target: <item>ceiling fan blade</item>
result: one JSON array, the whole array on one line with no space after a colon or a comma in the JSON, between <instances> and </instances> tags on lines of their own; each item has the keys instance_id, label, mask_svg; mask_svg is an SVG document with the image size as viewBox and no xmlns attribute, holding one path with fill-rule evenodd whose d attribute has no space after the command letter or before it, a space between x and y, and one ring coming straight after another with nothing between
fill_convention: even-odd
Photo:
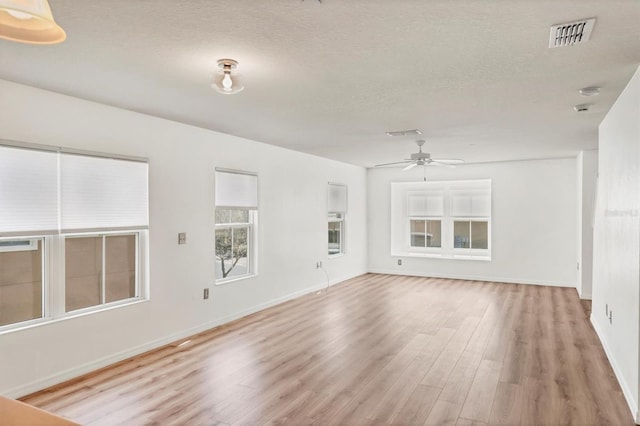
<instances>
[{"instance_id":1,"label":"ceiling fan blade","mask_svg":"<svg viewBox=\"0 0 640 426\"><path fill-rule=\"evenodd\" d=\"M389 163L385 163L374 165L374 167L390 166L393 165L406 164L412 161L413 160L407 160L405 161L395 162Z\"/></svg>"},{"instance_id":2,"label":"ceiling fan blade","mask_svg":"<svg viewBox=\"0 0 640 426\"><path fill-rule=\"evenodd\" d=\"M432 160L428 163L431 165L438 166L447 166L451 168L455 168L456 167L454 164L440 161L441 160Z\"/></svg>"},{"instance_id":3,"label":"ceiling fan blade","mask_svg":"<svg viewBox=\"0 0 640 426\"><path fill-rule=\"evenodd\" d=\"M457 164L464 163L464 160L460 159L441 159L437 158L439 159L432 159L432 161L449 164Z\"/></svg>"},{"instance_id":4,"label":"ceiling fan blade","mask_svg":"<svg viewBox=\"0 0 640 426\"><path fill-rule=\"evenodd\" d=\"M403 167L403 171L406 171L411 169L417 166L417 164L418 163L415 162L411 163L404 168Z\"/></svg>"}]
</instances>

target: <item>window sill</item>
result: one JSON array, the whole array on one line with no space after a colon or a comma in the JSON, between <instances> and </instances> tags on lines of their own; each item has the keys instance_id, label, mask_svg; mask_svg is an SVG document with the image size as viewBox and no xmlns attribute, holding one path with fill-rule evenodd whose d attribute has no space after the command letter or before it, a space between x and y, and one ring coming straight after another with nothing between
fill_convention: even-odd
<instances>
[{"instance_id":1,"label":"window sill","mask_svg":"<svg viewBox=\"0 0 640 426\"><path fill-rule=\"evenodd\" d=\"M255 277L258 275L256 274L246 274L248 275L244 275L227 279L223 280L217 280L215 283L216 286L228 284L235 282L244 280Z\"/></svg>"},{"instance_id":2,"label":"window sill","mask_svg":"<svg viewBox=\"0 0 640 426\"><path fill-rule=\"evenodd\" d=\"M342 257L346 254L341 252L342 253L330 254L328 256L329 261L331 259L333 259Z\"/></svg>"},{"instance_id":3,"label":"window sill","mask_svg":"<svg viewBox=\"0 0 640 426\"><path fill-rule=\"evenodd\" d=\"M23 331L34 328L82 317L93 314L108 311L119 308L149 302L150 298L140 298L136 299L131 299L125 302L113 302L114 304L107 306L101 304L102 308L98 309L94 307L62 314L62 315L54 318L52 317L46 317L28 321L24 321L28 324L20 325L20 323L6 325L4 329L0 328L0 335Z\"/></svg>"},{"instance_id":4,"label":"window sill","mask_svg":"<svg viewBox=\"0 0 640 426\"><path fill-rule=\"evenodd\" d=\"M427 258L449 260L461 260L484 261L491 261L491 255L477 255L455 254L426 253L404 252L402 253L392 253L392 256L397 257L406 257L423 258Z\"/></svg>"}]
</instances>

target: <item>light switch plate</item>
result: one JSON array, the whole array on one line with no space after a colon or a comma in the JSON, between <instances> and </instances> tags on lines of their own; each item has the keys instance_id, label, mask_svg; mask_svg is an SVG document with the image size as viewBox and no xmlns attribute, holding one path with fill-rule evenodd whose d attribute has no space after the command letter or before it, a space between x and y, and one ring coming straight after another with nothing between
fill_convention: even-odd
<instances>
[{"instance_id":1,"label":"light switch plate","mask_svg":"<svg viewBox=\"0 0 640 426\"><path fill-rule=\"evenodd\" d=\"M186 233L184 232L178 234L178 244L186 244Z\"/></svg>"}]
</instances>

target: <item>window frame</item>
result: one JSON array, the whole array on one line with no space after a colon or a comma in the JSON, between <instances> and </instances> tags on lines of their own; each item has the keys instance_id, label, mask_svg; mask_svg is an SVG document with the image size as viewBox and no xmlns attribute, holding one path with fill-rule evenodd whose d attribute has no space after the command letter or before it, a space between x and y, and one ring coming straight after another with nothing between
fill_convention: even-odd
<instances>
[{"instance_id":1,"label":"window frame","mask_svg":"<svg viewBox=\"0 0 640 426\"><path fill-rule=\"evenodd\" d=\"M326 247L327 259L333 259L346 255L346 250L347 239L346 232L346 218L349 204L348 185L343 183L329 181L327 185L327 234ZM339 229L340 239L338 251L334 253L329 252L331 249L330 244L336 244L329 242L328 231L329 223L340 223Z\"/></svg>"},{"instance_id":2,"label":"window frame","mask_svg":"<svg viewBox=\"0 0 640 426\"><path fill-rule=\"evenodd\" d=\"M438 253L442 251L443 243L443 217L439 216L407 216L408 224L408 228L409 236L408 238L409 250L413 252ZM411 230L411 221L425 221L425 246L412 246L412 238L413 234ZM426 246L428 232L428 228L427 221L440 221L440 247L430 246Z\"/></svg>"},{"instance_id":3,"label":"window frame","mask_svg":"<svg viewBox=\"0 0 640 426\"><path fill-rule=\"evenodd\" d=\"M336 244L328 241L328 258L332 258L341 256L345 254L345 218L346 214L341 212L328 212L328 223L340 223L339 234L338 251L334 253L330 253L330 244Z\"/></svg>"},{"instance_id":4,"label":"window frame","mask_svg":"<svg viewBox=\"0 0 640 426\"><path fill-rule=\"evenodd\" d=\"M489 218L479 217L454 217L452 220L452 239L454 243L452 250L463 255L471 255L481 253L488 252L491 246L491 223ZM475 248L471 246L473 240L472 223L487 223L487 249L481 248ZM470 247L467 248L463 247L455 247L455 222L465 222L469 224L469 243Z\"/></svg>"},{"instance_id":5,"label":"window frame","mask_svg":"<svg viewBox=\"0 0 640 426\"><path fill-rule=\"evenodd\" d=\"M221 285L257 276L255 259L256 255L255 223L257 220L257 210L249 209L234 209L216 208L216 210L246 210L248 213L248 222L215 223L214 228L214 241L215 275L215 285ZM233 229L244 229L247 228L247 271L245 274L222 277L217 277L217 254L215 253L216 235L218 230L228 229L232 230L232 240L233 238ZM232 249L233 251L233 242Z\"/></svg>"},{"instance_id":6,"label":"window frame","mask_svg":"<svg viewBox=\"0 0 640 426\"><path fill-rule=\"evenodd\" d=\"M10 141L0 139L0 147L12 148L38 152L49 152L57 156L57 227L14 232L7 230L0 235L0 240L31 240L30 246L1 247L0 252L35 250L34 241L42 241L42 317L0 326L0 334L18 331L91 313L109 310L117 307L145 302L150 299L149 271L148 224L149 199L146 199L146 213L145 222L131 226L115 226L111 228L98 227L85 230L67 230L62 226L60 214L61 202L60 197L61 155L76 155L113 160L129 161L146 164L145 181L147 192L149 183L148 170L148 162L146 158L57 147ZM66 237L80 234L93 235L127 235L136 234L135 275L135 297L101 304L65 313L65 291L66 287L65 268L65 251L64 242Z\"/></svg>"},{"instance_id":7,"label":"window frame","mask_svg":"<svg viewBox=\"0 0 640 426\"><path fill-rule=\"evenodd\" d=\"M492 227L491 216L492 202L491 179L478 179L474 180L415 182L391 182L391 226L390 251L392 256L403 257L421 257L439 259L450 259L491 261L492 243L491 239ZM487 223L487 249L471 248L456 248L454 240L454 225L455 221L482 222ZM441 247L417 247L411 245L411 220L441 220ZM467 204L471 210L463 215L460 210L454 211L454 197L460 196L469 197L469 203L473 200L478 200L478 204ZM429 207L428 197L437 197L438 193L442 195L442 201L441 208L437 207L433 210L422 210ZM412 200L416 197L427 197L427 207L415 207ZM442 216L428 214L429 212L442 213ZM436 205L440 205L436 199Z\"/></svg>"},{"instance_id":8,"label":"window frame","mask_svg":"<svg viewBox=\"0 0 640 426\"><path fill-rule=\"evenodd\" d=\"M136 230L69 233L60 235L60 250L62 257L60 266L61 270L60 273L63 278L63 287L60 292L63 296L61 301L62 305L62 316L73 316L103 310L110 307L129 304L143 299L144 290L141 285L142 280L141 261L141 234L146 231L140 229ZM66 268L65 263L67 258L65 245L67 238L95 238L102 237L102 258L101 297L101 302L98 304L68 311L66 309ZM134 297L108 302L106 300L106 238L109 236L130 236L135 235L135 293Z\"/></svg>"}]
</instances>

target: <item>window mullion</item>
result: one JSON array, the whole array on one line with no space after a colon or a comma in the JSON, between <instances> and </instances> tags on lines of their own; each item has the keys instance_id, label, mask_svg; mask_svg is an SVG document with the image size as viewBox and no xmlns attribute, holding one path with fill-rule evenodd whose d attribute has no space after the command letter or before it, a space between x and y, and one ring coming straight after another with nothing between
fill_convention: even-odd
<instances>
[{"instance_id":1,"label":"window mullion","mask_svg":"<svg viewBox=\"0 0 640 426\"><path fill-rule=\"evenodd\" d=\"M101 283L101 303L104 304L106 303L106 235L102 235L102 260Z\"/></svg>"}]
</instances>

